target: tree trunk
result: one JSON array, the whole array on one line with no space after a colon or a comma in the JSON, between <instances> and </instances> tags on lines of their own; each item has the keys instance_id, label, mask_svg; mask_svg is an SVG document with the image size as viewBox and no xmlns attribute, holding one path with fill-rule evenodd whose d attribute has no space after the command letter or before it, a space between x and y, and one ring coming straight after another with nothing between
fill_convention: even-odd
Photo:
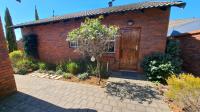
<instances>
[{"instance_id":1,"label":"tree trunk","mask_svg":"<svg viewBox=\"0 0 200 112\"><path fill-rule=\"evenodd\" d=\"M97 60L97 77L99 78L97 83L100 84L101 80L101 72L100 68L101 70L101 65L99 60Z\"/></svg>"}]
</instances>

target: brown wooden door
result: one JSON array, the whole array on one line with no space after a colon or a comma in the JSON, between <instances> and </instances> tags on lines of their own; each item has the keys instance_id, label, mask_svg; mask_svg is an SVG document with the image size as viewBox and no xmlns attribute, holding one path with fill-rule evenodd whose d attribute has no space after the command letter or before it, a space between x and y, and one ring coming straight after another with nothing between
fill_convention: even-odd
<instances>
[{"instance_id":1,"label":"brown wooden door","mask_svg":"<svg viewBox=\"0 0 200 112\"><path fill-rule=\"evenodd\" d=\"M123 70L137 70L138 55L139 49L138 51L139 47L140 31L140 29L135 29L136 28L132 29L122 29L121 32L120 50L120 69Z\"/></svg>"}]
</instances>

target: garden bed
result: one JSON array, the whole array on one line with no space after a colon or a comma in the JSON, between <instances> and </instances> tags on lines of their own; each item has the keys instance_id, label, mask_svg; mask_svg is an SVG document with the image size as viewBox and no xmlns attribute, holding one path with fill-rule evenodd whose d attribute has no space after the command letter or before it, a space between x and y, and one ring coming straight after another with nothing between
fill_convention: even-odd
<instances>
[{"instance_id":1,"label":"garden bed","mask_svg":"<svg viewBox=\"0 0 200 112\"><path fill-rule=\"evenodd\" d=\"M56 80L60 80L72 82L87 84L100 86L104 87L107 81L107 78L109 77L106 77L102 78L100 84L97 83L99 79L95 76L90 76L86 79L85 80L81 80L75 75L71 75L71 77L69 78L64 78L64 76L62 75L58 75L50 73L52 72L52 71L49 73L47 72L34 71L34 72L27 74L34 77L44 78Z\"/></svg>"},{"instance_id":2,"label":"garden bed","mask_svg":"<svg viewBox=\"0 0 200 112\"><path fill-rule=\"evenodd\" d=\"M62 80L72 82L80 83L87 84L96 85L104 87L107 81L107 79L101 79L101 80L100 84L97 84L97 82L99 79L97 77L93 76L89 76L89 78L85 80L81 80L76 77L77 76L73 76L69 79L62 78Z\"/></svg>"}]
</instances>

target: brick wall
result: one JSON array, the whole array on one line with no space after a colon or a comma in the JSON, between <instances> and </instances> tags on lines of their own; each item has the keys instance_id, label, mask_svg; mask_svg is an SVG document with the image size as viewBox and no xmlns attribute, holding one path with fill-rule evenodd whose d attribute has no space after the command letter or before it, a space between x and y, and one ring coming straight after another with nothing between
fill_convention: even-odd
<instances>
[{"instance_id":1,"label":"brick wall","mask_svg":"<svg viewBox=\"0 0 200 112\"><path fill-rule=\"evenodd\" d=\"M183 69L186 70L186 71L194 74L200 76L200 30L192 32L189 32L191 33L181 35L176 37L176 38L180 40L181 46L181 58L182 58L184 62L183 63Z\"/></svg>"},{"instance_id":2,"label":"brick wall","mask_svg":"<svg viewBox=\"0 0 200 112\"><path fill-rule=\"evenodd\" d=\"M24 50L24 47L23 40L21 39L17 41L17 44L18 50Z\"/></svg>"},{"instance_id":3,"label":"brick wall","mask_svg":"<svg viewBox=\"0 0 200 112\"><path fill-rule=\"evenodd\" d=\"M12 69L10 61L8 57L8 53L6 44L2 28L1 19L0 20L0 98L1 98L7 95L12 93L12 92L16 91L16 87L14 78L13 73L13 69Z\"/></svg>"},{"instance_id":4,"label":"brick wall","mask_svg":"<svg viewBox=\"0 0 200 112\"><path fill-rule=\"evenodd\" d=\"M131 26L127 26L127 21L129 20L133 20L135 24L131 27L136 28L141 28L141 34L139 50L139 60L138 67L140 70L140 63L142 59L143 61L144 56L151 54L153 52L163 52L165 51L166 43L166 38L168 26L170 10L170 7L168 10L164 11L157 8L154 9L148 9L144 10L144 13L131 12L112 14L108 15L104 17L103 24L116 25L122 28L130 27ZM22 34L25 35L32 33L36 33L39 37L39 55L41 60L48 62L55 63L68 59L76 59L81 57L78 53L75 53L73 48L69 48L69 44L66 40L68 32L80 26L80 23L84 20L80 19L78 20L73 19L66 22L62 21L62 22L53 23L44 25L35 26L22 28ZM116 48L116 53L111 54L107 54L106 58L111 61L112 68L117 68L119 57L119 49ZM119 43L117 39L116 44L117 48Z\"/></svg>"}]
</instances>

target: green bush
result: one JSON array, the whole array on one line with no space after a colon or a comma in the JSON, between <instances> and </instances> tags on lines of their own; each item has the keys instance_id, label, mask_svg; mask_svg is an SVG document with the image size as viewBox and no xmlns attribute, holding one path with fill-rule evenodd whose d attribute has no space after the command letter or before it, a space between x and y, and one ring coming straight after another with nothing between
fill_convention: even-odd
<instances>
[{"instance_id":1,"label":"green bush","mask_svg":"<svg viewBox=\"0 0 200 112\"><path fill-rule=\"evenodd\" d=\"M96 66L97 66L96 63L89 63L87 66L87 72L91 75L97 75L98 73ZM100 71L102 77L107 77L107 73L106 68L103 64L101 64Z\"/></svg>"},{"instance_id":2,"label":"green bush","mask_svg":"<svg viewBox=\"0 0 200 112\"><path fill-rule=\"evenodd\" d=\"M23 75L27 74L29 71L25 68L21 68L16 70L18 71L16 73Z\"/></svg>"},{"instance_id":3,"label":"green bush","mask_svg":"<svg viewBox=\"0 0 200 112\"><path fill-rule=\"evenodd\" d=\"M180 74L179 76L173 75L168 79L167 78L167 83L169 88L167 92L165 94L169 99L174 101L177 104L185 110L183 111L190 112L199 112L200 110L200 78L197 78L190 74Z\"/></svg>"},{"instance_id":4,"label":"green bush","mask_svg":"<svg viewBox=\"0 0 200 112\"><path fill-rule=\"evenodd\" d=\"M89 74L87 73L81 73L83 74L79 74L77 77L81 80L85 80L89 78Z\"/></svg>"},{"instance_id":5,"label":"green bush","mask_svg":"<svg viewBox=\"0 0 200 112\"><path fill-rule=\"evenodd\" d=\"M72 75L73 74L68 73L64 73L63 76L65 79L71 79Z\"/></svg>"},{"instance_id":6,"label":"green bush","mask_svg":"<svg viewBox=\"0 0 200 112\"><path fill-rule=\"evenodd\" d=\"M152 55L148 56L145 57L141 65L144 70L144 72L147 77L150 81L157 81L162 83L166 83L166 79L171 75L169 74L178 73L179 73L181 69L180 68L180 64L181 66L182 62L178 62L176 59L172 58L172 56L168 54L160 53L153 53Z\"/></svg>"},{"instance_id":7,"label":"green bush","mask_svg":"<svg viewBox=\"0 0 200 112\"><path fill-rule=\"evenodd\" d=\"M47 71L48 70L56 71L56 64L46 63L47 67Z\"/></svg>"},{"instance_id":8,"label":"green bush","mask_svg":"<svg viewBox=\"0 0 200 112\"><path fill-rule=\"evenodd\" d=\"M56 74L55 71L50 70L46 72L49 74L52 75Z\"/></svg>"},{"instance_id":9,"label":"green bush","mask_svg":"<svg viewBox=\"0 0 200 112\"><path fill-rule=\"evenodd\" d=\"M57 70L55 74L58 75L63 75L65 73L61 70Z\"/></svg>"},{"instance_id":10,"label":"green bush","mask_svg":"<svg viewBox=\"0 0 200 112\"><path fill-rule=\"evenodd\" d=\"M179 57L180 55L181 50L180 49L180 41L178 40L172 39L168 39L166 50L166 53L172 56L173 57Z\"/></svg>"},{"instance_id":11,"label":"green bush","mask_svg":"<svg viewBox=\"0 0 200 112\"><path fill-rule=\"evenodd\" d=\"M87 72L91 74L92 75L96 75L97 73L96 65L91 63L87 65Z\"/></svg>"},{"instance_id":12,"label":"green bush","mask_svg":"<svg viewBox=\"0 0 200 112\"><path fill-rule=\"evenodd\" d=\"M37 69L37 64L33 61L29 59L21 59L23 60L19 60L16 64L16 71L17 69L16 73L23 74L23 75L27 73Z\"/></svg>"},{"instance_id":13,"label":"green bush","mask_svg":"<svg viewBox=\"0 0 200 112\"><path fill-rule=\"evenodd\" d=\"M56 66L56 71L60 70L64 72L65 71L64 64L62 63L58 64Z\"/></svg>"},{"instance_id":14,"label":"green bush","mask_svg":"<svg viewBox=\"0 0 200 112\"><path fill-rule=\"evenodd\" d=\"M75 62L71 62L67 63L66 67L67 65L67 71L71 73L72 74L77 74L79 70L79 65Z\"/></svg>"},{"instance_id":15,"label":"green bush","mask_svg":"<svg viewBox=\"0 0 200 112\"><path fill-rule=\"evenodd\" d=\"M30 34L23 37L24 46L24 50L27 57L36 58L38 58L38 41L37 37L39 37L35 34Z\"/></svg>"},{"instance_id":16,"label":"green bush","mask_svg":"<svg viewBox=\"0 0 200 112\"><path fill-rule=\"evenodd\" d=\"M25 57L24 52L19 50L15 51L14 51L10 53L9 52L9 57L12 63L13 67L15 67L17 62L20 60L24 59Z\"/></svg>"},{"instance_id":17,"label":"green bush","mask_svg":"<svg viewBox=\"0 0 200 112\"><path fill-rule=\"evenodd\" d=\"M88 72L87 71L87 64L89 63L87 58L82 58L84 59L80 59L75 61L78 65L79 66L79 70L78 73Z\"/></svg>"},{"instance_id":18,"label":"green bush","mask_svg":"<svg viewBox=\"0 0 200 112\"><path fill-rule=\"evenodd\" d=\"M47 67L46 63L42 62L39 62L38 64L39 70L45 71L46 69L47 71Z\"/></svg>"}]
</instances>

